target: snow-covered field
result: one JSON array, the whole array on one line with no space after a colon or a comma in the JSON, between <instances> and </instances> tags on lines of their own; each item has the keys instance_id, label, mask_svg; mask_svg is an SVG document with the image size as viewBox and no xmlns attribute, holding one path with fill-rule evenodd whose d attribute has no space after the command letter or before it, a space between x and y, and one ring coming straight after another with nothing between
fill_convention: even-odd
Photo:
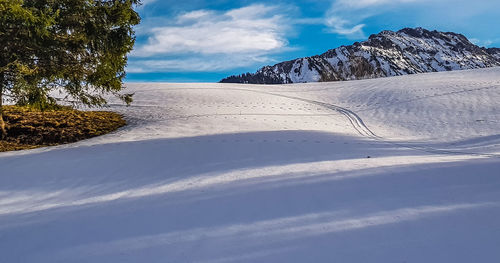
<instances>
[{"instance_id":1,"label":"snow-covered field","mask_svg":"<svg viewBox=\"0 0 500 263\"><path fill-rule=\"evenodd\" d=\"M25 151L0 154L0 262L334 262L498 262L500 256L500 68L480 70L427 74L359 81L271 86L216 84L128 84L128 92L135 92L135 103L130 108L113 102L110 109L124 113L130 125L112 134L68 145Z\"/></svg>"}]
</instances>

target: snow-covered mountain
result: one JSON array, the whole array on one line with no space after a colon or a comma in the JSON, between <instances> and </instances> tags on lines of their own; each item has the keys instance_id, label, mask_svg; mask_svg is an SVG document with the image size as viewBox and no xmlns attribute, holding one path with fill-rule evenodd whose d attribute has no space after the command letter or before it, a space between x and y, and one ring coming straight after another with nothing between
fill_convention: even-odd
<instances>
[{"instance_id":1,"label":"snow-covered mountain","mask_svg":"<svg viewBox=\"0 0 500 263\"><path fill-rule=\"evenodd\" d=\"M431 31L421 28L406 28L396 32L390 31L383 31L379 34L371 35L367 41L357 42L349 46L342 46L328 51L320 55L302 58L284 62L271 66L266 66L252 74L248 73L223 79L221 82L232 83L276 84L331 81L362 79L430 72L470 69L500 66L500 48L482 48L472 43L463 35L450 32Z\"/></svg>"}]
</instances>

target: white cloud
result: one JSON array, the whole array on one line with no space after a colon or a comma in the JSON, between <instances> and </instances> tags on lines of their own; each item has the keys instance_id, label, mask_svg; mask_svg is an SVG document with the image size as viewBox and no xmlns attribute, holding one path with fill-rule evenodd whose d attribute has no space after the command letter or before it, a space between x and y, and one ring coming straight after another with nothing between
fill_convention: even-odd
<instances>
[{"instance_id":1,"label":"white cloud","mask_svg":"<svg viewBox=\"0 0 500 263\"><path fill-rule=\"evenodd\" d=\"M366 25L364 24L358 24L352 25L352 23L338 16L334 15L333 16L327 17L325 21L326 26L328 27L330 32L338 34L347 36L350 38L358 39L365 38L365 35L362 29Z\"/></svg>"},{"instance_id":2,"label":"white cloud","mask_svg":"<svg viewBox=\"0 0 500 263\"><path fill-rule=\"evenodd\" d=\"M469 41L472 43L476 45L479 45L481 41L479 39L475 38L469 38Z\"/></svg>"},{"instance_id":3,"label":"white cloud","mask_svg":"<svg viewBox=\"0 0 500 263\"><path fill-rule=\"evenodd\" d=\"M221 72L227 70L251 66L257 63L258 64L266 63L273 60L266 56L257 56L245 55L241 56L223 55L214 55L216 56L189 57L157 59L143 59L135 61L129 66L127 68L127 72L132 73L164 72Z\"/></svg>"},{"instance_id":4,"label":"white cloud","mask_svg":"<svg viewBox=\"0 0 500 263\"><path fill-rule=\"evenodd\" d=\"M364 20L379 13L395 7L397 7L405 4L427 2L430 0L337 0L332 5L330 9L326 13L325 24L331 33L342 35L350 39L364 39L367 37L363 31L364 26L365 28Z\"/></svg>"},{"instance_id":5,"label":"white cloud","mask_svg":"<svg viewBox=\"0 0 500 263\"><path fill-rule=\"evenodd\" d=\"M493 44L493 41L491 40L486 40L483 42L486 47L487 47Z\"/></svg>"},{"instance_id":6,"label":"white cloud","mask_svg":"<svg viewBox=\"0 0 500 263\"><path fill-rule=\"evenodd\" d=\"M277 62L268 57L272 54L289 50L286 35L292 33L289 29L291 22L286 15L287 6L273 6L257 4L221 12L210 10L197 10L181 14L169 20L162 17L149 17L137 28L138 34L142 39L137 42L135 50L131 54L127 71L133 73L162 72L219 72L231 69L260 65L272 62Z\"/></svg>"},{"instance_id":7,"label":"white cloud","mask_svg":"<svg viewBox=\"0 0 500 263\"><path fill-rule=\"evenodd\" d=\"M476 38L469 38L469 41L474 44L483 47L489 47L493 44L500 41L500 39L493 39L495 40L489 39L483 40Z\"/></svg>"},{"instance_id":8,"label":"white cloud","mask_svg":"<svg viewBox=\"0 0 500 263\"><path fill-rule=\"evenodd\" d=\"M338 7L354 8L358 9L363 8L376 6L381 5L391 5L404 3L421 2L426 1L424 0L339 0L334 4Z\"/></svg>"},{"instance_id":9,"label":"white cloud","mask_svg":"<svg viewBox=\"0 0 500 263\"><path fill-rule=\"evenodd\" d=\"M203 19L208 18L213 14L213 12L206 10L198 10L190 12L178 16L177 18L177 22L180 23L194 21Z\"/></svg>"},{"instance_id":10,"label":"white cloud","mask_svg":"<svg viewBox=\"0 0 500 263\"><path fill-rule=\"evenodd\" d=\"M136 50L132 53L132 57L148 57L160 55L195 54L207 55L216 54L247 54L252 53L263 54L276 51L286 46L287 42L285 35L287 29L284 17L278 13L278 6L268 6L259 4L231 10L221 13L208 10L199 10L180 15L169 25L153 28L149 30L150 35L147 43L139 44Z\"/></svg>"}]
</instances>

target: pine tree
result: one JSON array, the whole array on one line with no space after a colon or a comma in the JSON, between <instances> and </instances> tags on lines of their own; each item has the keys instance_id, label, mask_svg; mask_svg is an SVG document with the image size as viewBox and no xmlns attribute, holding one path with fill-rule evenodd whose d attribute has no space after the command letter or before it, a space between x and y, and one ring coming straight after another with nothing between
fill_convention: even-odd
<instances>
[{"instance_id":1,"label":"pine tree","mask_svg":"<svg viewBox=\"0 0 500 263\"><path fill-rule=\"evenodd\" d=\"M67 99L90 106L101 106L107 102L103 96L109 92L121 97L127 103L131 102L131 95L117 95L122 88L128 53L132 50L135 39L133 27L140 22L140 18L133 8L141 2L137 0L40 0L34 1L12 0L0 0L0 47L2 51L0 55L0 97L6 93L16 102L27 104L39 103L41 105L56 102L49 94L52 89L61 88L67 93ZM6 135L2 117L0 118L2 136Z\"/></svg>"},{"instance_id":2,"label":"pine tree","mask_svg":"<svg viewBox=\"0 0 500 263\"><path fill-rule=\"evenodd\" d=\"M37 10L24 7L22 0L0 0L0 140L6 135L6 130L5 123L3 119L3 105L4 93L12 96L24 86L31 82L39 69L37 62L37 55L41 47L39 45L41 39L49 35L48 29L54 23L54 19L44 10Z\"/></svg>"}]
</instances>

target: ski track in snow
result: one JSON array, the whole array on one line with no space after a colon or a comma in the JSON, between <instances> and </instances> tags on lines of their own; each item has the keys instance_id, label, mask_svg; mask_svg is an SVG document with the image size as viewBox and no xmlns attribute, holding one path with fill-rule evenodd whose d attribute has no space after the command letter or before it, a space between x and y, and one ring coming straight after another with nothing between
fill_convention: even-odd
<instances>
[{"instance_id":1,"label":"ski track in snow","mask_svg":"<svg viewBox=\"0 0 500 263\"><path fill-rule=\"evenodd\" d=\"M130 125L110 134L68 145L0 154L0 262L494 262L500 258L500 160L500 68L426 74L372 80L268 86L219 84L127 84L129 92L135 92L135 103L128 108L111 98L110 109L124 114Z\"/></svg>"}]
</instances>

